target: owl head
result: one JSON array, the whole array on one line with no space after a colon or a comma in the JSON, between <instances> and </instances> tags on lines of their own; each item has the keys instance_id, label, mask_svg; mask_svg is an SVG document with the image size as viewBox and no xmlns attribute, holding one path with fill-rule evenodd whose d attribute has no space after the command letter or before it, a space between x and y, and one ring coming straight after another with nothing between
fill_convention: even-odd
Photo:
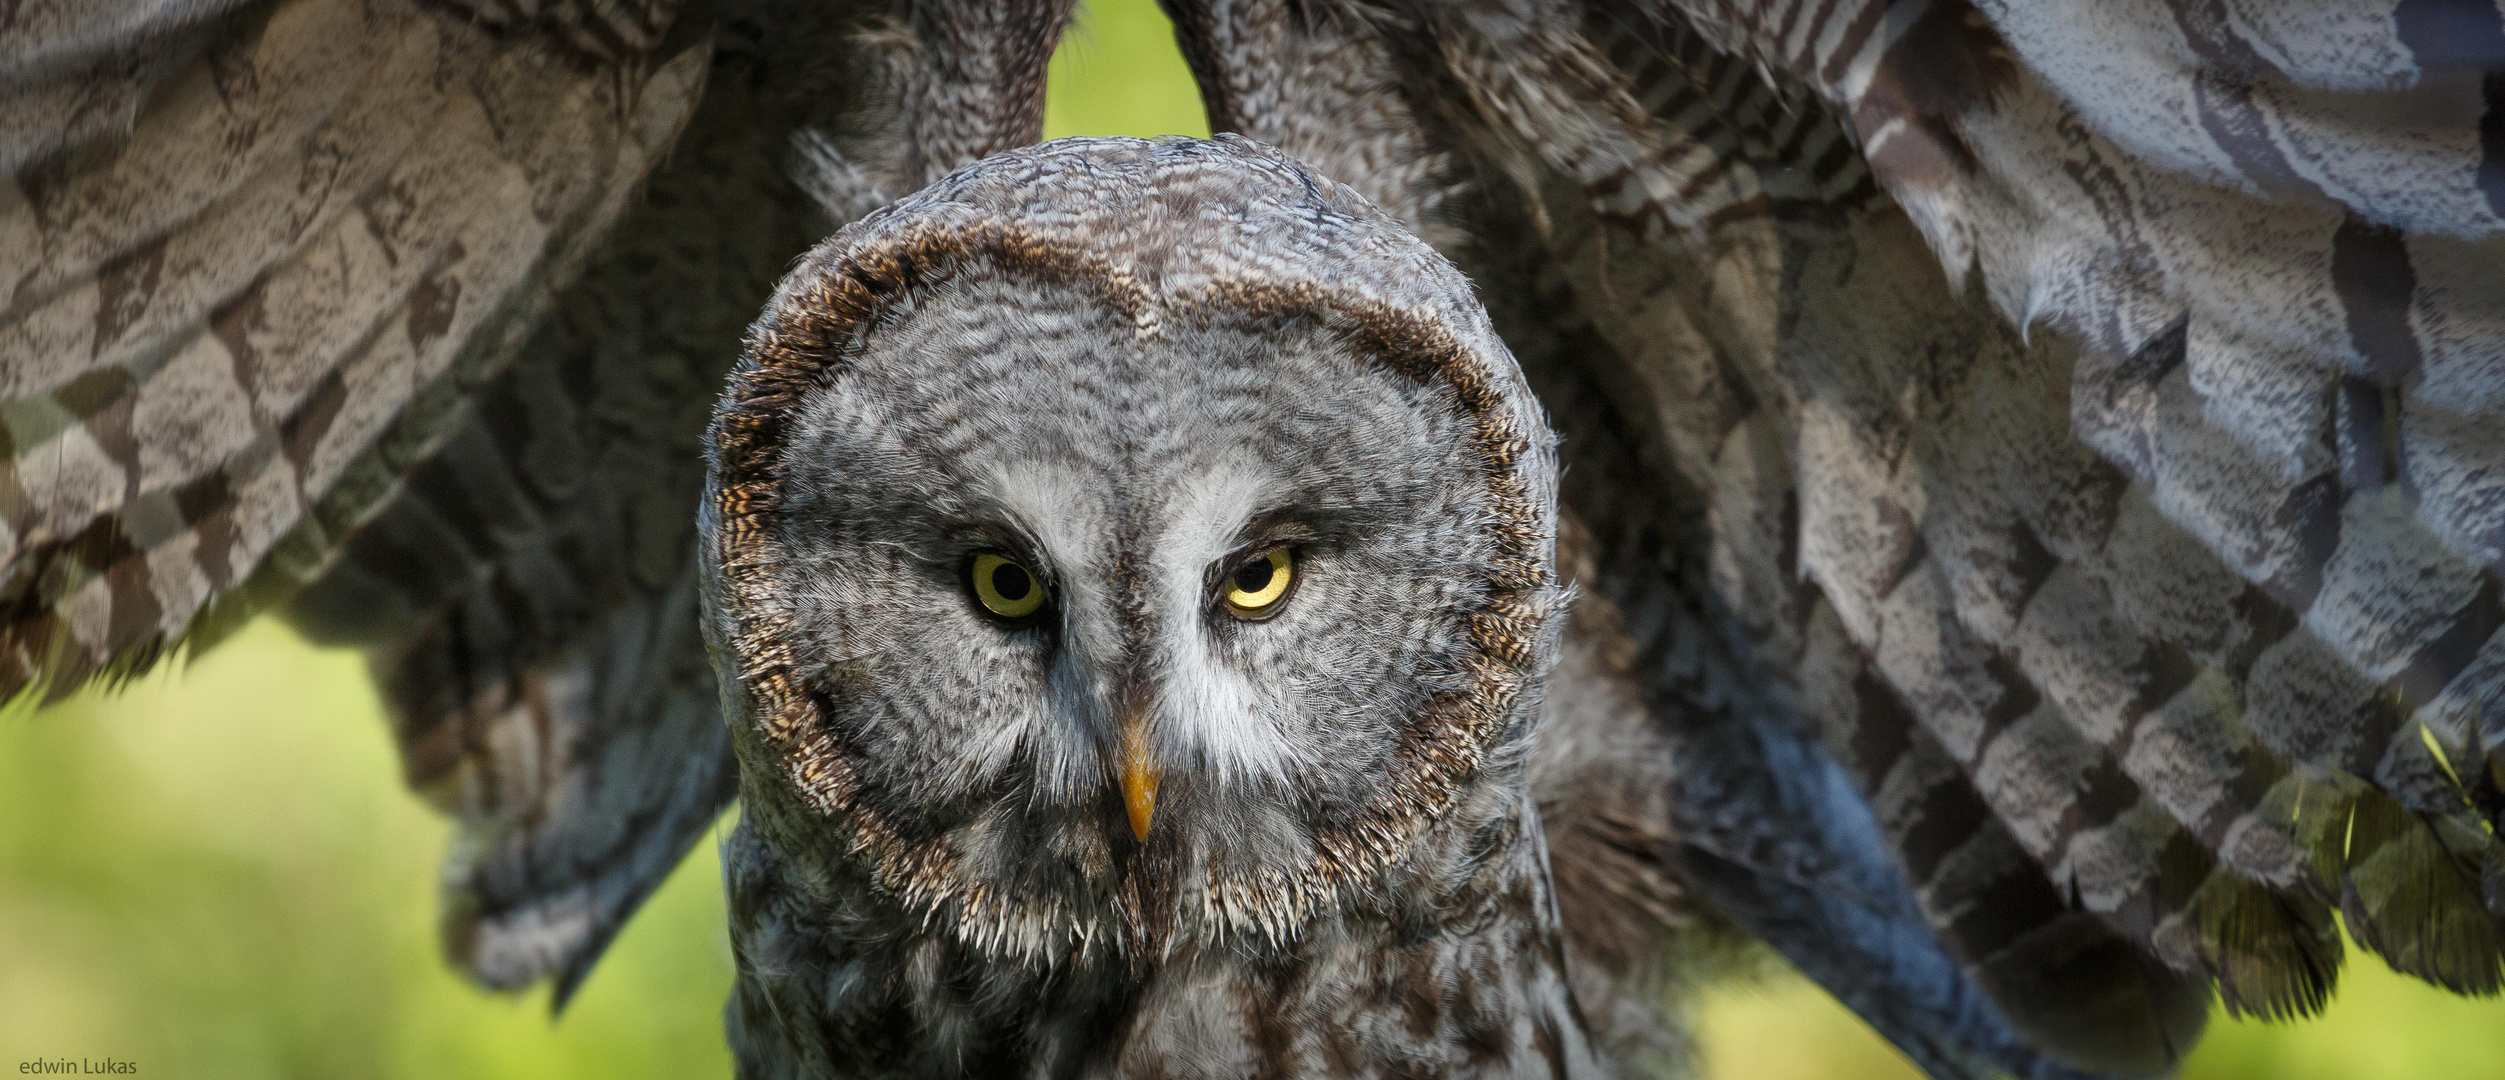
<instances>
[{"instance_id":1,"label":"owl head","mask_svg":"<svg viewBox=\"0 0 2505 1080\"><path fill-rule=\"evenodd\" d=\"M1458 271L1355 193L1258 144L1224 140L1067 139L980 162L843 230L803 260L754 328L713 423L703 535L708 629L743 770L744 826L786 871L830 894L846 881L967 946L1033 963L1093 951L1169 950L1178 939L1282 943L1325 917L1415 917L1539 856L1521 768L1557 611L1553 439L1521 375Z\"/></svg>"}]
</instances>

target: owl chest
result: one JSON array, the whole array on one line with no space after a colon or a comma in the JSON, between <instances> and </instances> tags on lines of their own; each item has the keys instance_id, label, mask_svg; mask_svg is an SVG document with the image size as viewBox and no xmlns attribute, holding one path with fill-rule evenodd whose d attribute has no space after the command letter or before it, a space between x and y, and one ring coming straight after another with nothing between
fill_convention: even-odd
<instances>
[{"instance_id":1,"label":"owl chest","mask_svg":"<svg viewBox=\"0 0 2505 1080\"><path fill-rule=\"evenodd\" d=\"M862 1076L1196 1077L1580 1077L1599 1071L1558 963L1559 952L1537 919L1499 920L1403 942L1359 931L1336 933L1257 957L1236 949L1188 949L1144 972L1111 955L1042 965L980 955L939 936L895 926L829 920L818 918L740 920L736 935L742 971L727 1015L743 1079ZM797 915L798 906L765 905Z\"/></svg>"},{"instance_id":2,"label":"owl chest","mask_svg":"<svg viewBox=\"0 0 2505 1080\"><path fill-rule=\"evenodd\" d=\"M1110 1076L1402 1077L1581 1077L1599 1072L1568 990L1534 928L1524 924L1477 935L1439 937L1403 946L1389 941L1356 939L1265 964L1246 964L1231 958L1170 975L1149 986L1111 1062Z\"/></svg>"}]
</instances>

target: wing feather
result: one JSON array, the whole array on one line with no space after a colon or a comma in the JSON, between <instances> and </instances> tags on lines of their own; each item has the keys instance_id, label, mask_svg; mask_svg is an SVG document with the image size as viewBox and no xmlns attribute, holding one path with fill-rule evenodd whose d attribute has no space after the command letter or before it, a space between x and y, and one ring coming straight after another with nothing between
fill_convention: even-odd
<instances>
[{"instance_id":1,"label":"wing feather","mask_svg":"<svg viewBox=\"0 0 2505 1080\"><path fill-rule=\"evenodd\" d=\"M680 159L655 173L645 199L537 329L514 366L480 388L451 421L452 431L288 610L315 640L366 647L393 718L408 781L458 821L461 837L446 872L446 951L485 985L515 989L553 976L561 1005L628 918L732 799L736 775L697 625L692 543L707 407L745 329L791 255L831 224L783 171L770 113L741 78L709 95Z\"/></svg>"},{"instance_id":2,"label":"wing feather","mask_svg":"<svg viewBox=\"0 0 2505 1080\"><path fill-rule=\"evenodd\" d=\"M102 56L137 39L165 40L190 58L152 88L124 129L63 156L41 138L13 144L12 155L51 162L15 170L0 231L21 261L0 324L0 415L9 438L0 476L0 547L8 567L0 692L43 682L63 694L97 669L142 662L178 640L283 541L320 552L364 509L344 507L325 528L312 514L393 430L420 450L436 432L412 429L413 402L458 397L502 362L685 122L705 75L706 49L603 71L526 34L496 38L443 13L394 0L286 0L211 19L183 6L71 27L126 35L85 50ZM404 450L387 477L420 455Z\"/></svg>"},{"instance_id":3,"label":"wing feather","mask_svg":"<svg viewBox=\"0 0 2505 1080\"><path fill-rule=\"evenodd\" d=\"M62 694L96 669L139 665L185 634L213 634L322 574L368 517L395 508L372 534L388 554L342 568L332 592L376 599L352 586L374 561L434 568L441 582L468 585L501 554L410 527L433 504L391 497L414 470L470 497L517 491L499 453L481 453L464 422L611 222L624 213L694 107L711 63L709 45L590 64L535 34L490 35L422 4L295 0L222 12L208 7L33 12L1 73L16 79L0 116L41 109L64 93L143 101L113 129L8 127L15 170L0 209L11 291L0 314L0 411L9 438L0 483L8 568L0 694L43 681ZM463 966L493 986L518 986L555 973L570 993L610 937L728 801L734 777L695 628L684 542L695 481L653 488L678 528L657 540L669 571L640 589L561 589L575 570L543 544L498 569L533 582L564 616L490 677L405 690L464 720L402 730L414 781L464 826L448 868L447 939ZM701 377L679 391L681 471L692 476L708 387ZM773 265L748 272L751 312L779 262L818 231L804 224L774 238ZM537 396L558 410L605 381L595 374ZM121 54L183 56L184 66L79 66ZM564 529L506 514L501 525L544 541ZM575 513L561 525L608 536L619 522ZM714 337L725 364L745 310Z\"/></svg>"},{"instance_id":4,"label":"wing feather","mask_svg":"<svg viewBox=\"0 0 2505 1080\"><path fill-rule=\"evenodd\" d=\"M871 89L936 74L911 58L945 53L929 47L891 52L896 27L871 13L845 22L794 10L783 18L725 22L708 89L688 132L577 278L533 325L510 368L437 380L467 386L461 397L412 405L340 479L315 517L346 539L331 560L266 564L249 591L293 596L287 614L314 639L365 649L393 721L408 782L456 820L458 841L445 869L445 948L455 964L487 986L516 988L551 979L561 1008L620 929L733 798L736 773L696 618L695 519L711 405L745 330L795 256L838 223L958 162L920 162L898 130L924 124L979 151L1031 140L1041 115L1009 111L1020 129L991 131L982 112L935 119ZM1008 68L1012 82L1041 77L1042 50ZM398 461L389 477L377 476L376 456Z\"/></svg>"},{"instance_id":5,"label":"wing feather","mask_svg":"<svg viewBox=\"0 0 2505 1080\"><path fill-rule=\"evenodd\" d=\"M678 0L28 0L0 20L0 443L0 697L140 667L176 644L203 645L255 613L280 604L315 638L368 651L412 782L458 826L445 874L447 951L475 979L507 989L554 977L561 1005L623 924L732 798L735 776L695 618L693 518L709 404L748 324L791 259L834 225L970 159L1038 136L1044 69L1069 3L844 6L770 0L673 31Z\"/></svg>"}]
</instances>

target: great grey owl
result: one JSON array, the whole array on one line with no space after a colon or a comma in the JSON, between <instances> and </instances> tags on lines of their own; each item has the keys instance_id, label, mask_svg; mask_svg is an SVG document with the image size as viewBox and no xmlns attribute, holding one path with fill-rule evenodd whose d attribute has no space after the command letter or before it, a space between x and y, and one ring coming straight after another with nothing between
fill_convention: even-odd
<instances>
[{"instance_id":1,"label":"great grey owl","mask_svg":"<svg viewBox=\"0 0 2505 1080\"><path fill-rule=\"evenodd\" d=\"M2162 1075L2194 1043L2210 1007L2287 1019L2322 1007L2352 938L2398 969L2465 993L2505 982L2505 308L2505 13L2484 0L2116 0L2075 6L1983 0L1167 0L1215 129L1244 139L1014 149L1038 138L1042 74L1069 3L465 0L24 1L0 15L0 431L0 691L65 691L279 607L312 635L370 650L415 784L462 820L446 902L452 957L488 985L577 984L621 922L733 795L734 1035L747 1074L1493 1075L1676 1068L1679 959L1724 933L1767 942L1939 1077Z\"/></svg>"}]
</instances>

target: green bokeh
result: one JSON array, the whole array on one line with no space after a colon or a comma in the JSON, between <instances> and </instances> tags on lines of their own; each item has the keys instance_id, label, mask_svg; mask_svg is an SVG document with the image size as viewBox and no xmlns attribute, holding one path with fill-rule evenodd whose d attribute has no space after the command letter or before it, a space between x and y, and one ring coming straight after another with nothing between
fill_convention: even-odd
<instances>
[{"instance_id":1,"label":"green bokeh","mask_svg":"<svg viewBox=\"0 0 2505 1080\"><path fill-rule=\"evenodd\" d=\"M1055 56L1050 72L1044 132L1047 139L1079 135L1189 135L1206 138L1211 132L1192 77L1175 43L1172 27L1151 0L1089 0Z\"/></svg>"},{"instance_id":2,"label":"green bokeh","mask_svg":"<svg viewBox=\"0 0 2505 1080\"><path fill-rule=\"evenodd\" d=\"M717 1021L731 978L714 846L704 843L628 928L561 1021L549 1021L544 991L516 997L480 993L452 976L436 954L434 877L449 828L400 787L393 750L356 658L312 649L265 621L186 668L157 672L116 694L88 693L51 710L0 713L0 1068L35 1058L128 1059L153 1077L502 1078L537 1080L727 1077L730 1068ZM2505 1007L2446 996L2357 956L2326 1019L2293 1027L2219 1021L2183 1073L2194 1080L2406 1080L2505 1076ZM1053 66L1046 135L1208 133L1190 78L1151 0L1098 1ZM1708 1076L1721 1080L1882 1080L1915 1074L1854 1018L1797 978L1778 976L1709 993L1700 1016Z\"/></svg>"},{"instance_id":3,"label":"green bokeh","mask_svg":"<svg viewBox=\"0 0 2505 1080\"><path fill-rule=\"evenodd\" d=\"M436 953L434 875L450 829L399 785L397 759L357 658L313 649L266 620L184 669L159 672L114 695L91 693L29 717L21 708L0 719L0 1065L38 1058L121 1058L158 1077L696 1077L729 1075L717 1018L731 979L716 866L710 843L682 868L630 928L561 1022L549 1023L544 992L517 997L484 994L455 979Z\"/></svg>"}]
</instances>

